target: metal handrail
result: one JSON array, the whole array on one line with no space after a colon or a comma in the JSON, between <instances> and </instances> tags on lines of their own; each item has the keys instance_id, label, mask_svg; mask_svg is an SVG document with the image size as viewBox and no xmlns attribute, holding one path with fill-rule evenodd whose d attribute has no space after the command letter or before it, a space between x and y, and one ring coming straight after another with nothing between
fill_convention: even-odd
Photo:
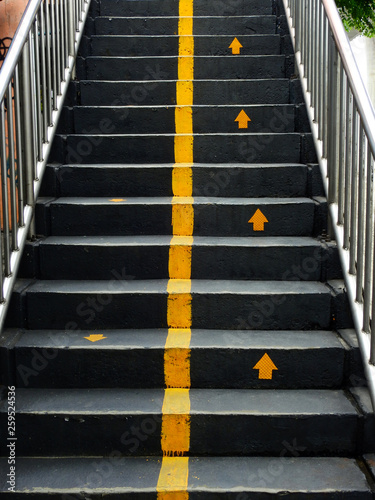
<instances>
[{"instance_id":1,"label":"metal handrail","mask_svg":"<svg viewBox=\"0 0 375 500\"><path fill-rule=\"evenodd\" d=\"M350 304L373 407L375 411L375 269L374 206L375 112L359 71L347 36L334 0L283 0L296 57L296 63L301 79L309 117L325 187L329 208L331 229L337 242Z\"/></svg>"},{"instance_id":2,"label":"metal handrail","mask_svg":"<svg viewBox=\"0 0 375 500\"><path fill-rule=\"evenodd\" d=\"M34 208L62 106L74 68L78 48L89 9L91 0L29 0L29 1L0 71L0 199L1 207L0 276L0 331L2 329L26 239L29 234L34 235L33 218Z\"/></svg>"}]
</instances>

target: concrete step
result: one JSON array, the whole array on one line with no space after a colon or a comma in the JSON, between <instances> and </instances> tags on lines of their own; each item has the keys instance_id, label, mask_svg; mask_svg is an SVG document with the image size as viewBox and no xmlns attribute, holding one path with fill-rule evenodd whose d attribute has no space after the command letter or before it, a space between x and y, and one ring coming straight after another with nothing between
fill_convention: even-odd
<instances>
[{"instance_id":1,"label":"concrete step","mask_svg":"<svg viewBox=\"0 0 375 500\"><path fill-rule=\"evenodd\" d=\"M155 67L146 68L147 79L152 81L98 81L88 80L80 81L79 89L81 104L85 106L95 105L100 106L139 105L151 106L158 105L176 105L176 82L161 80L159 73ZM290 103L290 83L288 79L260 79L230 80L204 80L194 81L194 96L193 101L195 105L219 105L286 104Z\"/></svg>"},{"instance_id":2,"label":"concrete step","mask_svg":"<svg viewBox=\"0 0 375 500\"><path fill-rule=\"evenodd\" d=\"M225 455L260 455L279 454L284 440L290 443L297 442L302 456L355 454L361 451L361 431L364 420L342 390L298 390L192 389L186 391L190 401L190 455L214 456ZM125 457L136 452L138 456L151 455L161 455L161 437L162 409L165 391L161 389L17 389L17 456L70 456L75 455L98 456L107 455L118 449ZM146 439L136 438L137 448L132 438L137 430L145 428L145 420L148 424ZM7 404L0 402L0 423L5 426ZM0 450L4 457L7 441L3 440Z\"/></svg>"},{"instance_id":3,"label":"concrete step","mask_svg":"<svg viewBox=\"0 0 375 500\"><path fill-rule=\"evenodd\" d=\"M276 132L280 133L295 132L296 126L298 109L292 105L254 105L250 106L239 105L235 106L192 106L193 131L197 134L206 133L243 133ZM175 116L176 106L160 106L156 107L136 106L101 107L91 106L75 106L72 117L74 128L66 133L89 134L101 133L101 129L109 134L170 134L176 132ZM245 128L240 128L237 118L243 110L249 119Z\"/></svg>"},{"instance_id":4,"label":"concrete step","mask_svg":"<svg viewBox=\"0 0 375 500\"><path fill-rule=\"evenodd\" d=\"M233 35L233 37L237 37L241 35L268 34L276 34L276 16L270 15L263 16L233 16L229 18L225 16L194 17L193 26L193 35ZM174 35L178 34L178 25L179 19L177 16L151 17L117 17L113 16L105 17L95 17L95 35Z\"/></svg>"},{"instance_id":5,"label":"concrete step","mask_svg":"<svg viewBox=\"0 0 375 500\"><path fill-rule=\"evenodd\" d=\"M179 7L178 2L171 0L164 0L160 1L150 0L143 0L135 2L131 0L101 0L100 5L100 14L103 16L140 16L144 17L161 16L179 16ZM217 16L250 15L269 15L273 13L273 6L271 0L264 0L260 2L256 0L248 0L245 2L232 1L226 2L219 0L215 0L215 2L207 2L207 0L194 0L194 16L209 16L213 15Z\"/></svg>"},{"instance_id":6,"label":"concrete step","mask_svg":"<svg viewBox=\"0 0 375 500\"><path fill-rule=\"evenodd\" d=\"M22 326L29 329L62 329L74 324L75 328L133 328L167 328L168 280L137 280L127 279L126 270L123 266L120 270L113 270L113 278L109 280L94 281L44 280L24 284L20 279L18 287L14 290L12 300L23 312L15 319L19 323L8 326ZM270 281L192 280L190 291L192 299L192 328L235 329L239 324L244 325L246 329L276 330L331 329L331 291L329 287L319 282Z\"/></svg>"},{"instance_id":7,"label":"concrete step","mask_svg":"<svg viewBox=\"0 0 375 500\"><path fill-rule=\"evenodd\" d=\"M52 196L111 197L114 193L118 194L120 185L122 195L133 197L142 196L173 196L172 185L172 169L177 167L173 164L147 164L141 165L117 164L72 165L51 165L47 166L43 189L46 194ZM193 179L193 196L248 197L297 197L310 195L310 185L314 183L313 170L304 164L203 164L194 163L192 167Z\"/></svg>"},{"instance_id":8,"label":"concrete step","mask_svg":"<svg viewBox=\"0 0 375 500\"><path fill-rule=\"evenodd\" d=\"M164 372L164 358L168 330L94 330L76 331L42 330L32 331L6 330L4 334L2 361L12 376L6 384L32 388L159 388L165 387ZM189 350L191 387L195 388L240 389L289 389L340 388L343 382L345 365L350 355L335 332L323 331L258 331L236 330L192 330ZM267 353L277 369L271 372L271 379L263 379L264 375L254 368Z\"/></svg>"},{"instance_id":9,"label":"concrete step","mask_svg":"<svg viewBox=\"0 0 375 500\"><path fill-rule=\"evenodd\" d=\"M142 35L94 35L91 39L91 49L92 55L99 56L172 56L178 54L179 40L179 35L156 35L152 36ZM280 35L272 34L267 35L239 35L237 38L242 46L239 52L243 55L273 55L280 54L281 46L281 42ZM216 35L212 36L198 35L194 37L194 54L198 56L207 55L215 56L220 55L224 56L232 54L232 50L230 47L234 39L232 35Z\"/></svg>"},{"instance_id":10,"label":"concrete step","mask_svg":"<svg viewBox=\"0 0 375 500\"><path fill-rule=\"evenodd\" d=\"M285 55L274 55L250 56L242 55L236 56L228 55L226 56L194 56L194 80L205 79L225 79L286 78ZM81 77L82 79L97 80L131 80L135 81L148 79L146 68L155 68L162 80L178 80L178 56L162 56L152 57L148 56L130 57L118 57L90 56L85 59L86 72Z\"/></svg>"},{"instance_id":11,"label":"concrete step","mask_svg":"<svg viewBox=\"0 0 375 500\"><path fill-rule=\"evenodd\" d=\"M37 205L37 234L56 236L84 236L171 235L172 207L178 205L183 206L193 204L194 214L194 236L311 236L313 229L315 203L309 198L234 198L176 198L172 204L172 198L163 197L155 198L121 198L121 193L116 193L114 198L76 198L72 197L53 199L39 199ZM259 208L269 222L264 222L263 229L255 227L250 221Z\"/></svg>"},{"instance_id":12,"label":"concrete step","mask_svg":"<svg viewBox=\"0 0 375 500\"><path fill-rule=\"evenodd\" d=\"M284 440L280 447L280 455L276 457L194 457L188 458L187 490L190 498L214 498L232 500L268 500L271 494L274 498L282 496L285 500L309 498L316 500L370 500L372 496L371 488L363 471L361 460L327 457L300 457L299 443ZM161 469L162 459L157 457L124 457L119 449L124 446L117 444L116 453L108 457L38 458L17 458L17 482L15 493L9 492L3 475L0 484L0 492L4 500L29 497L29 489L32 484L34 498L66 498L66 485L69 484L69 496L73 498L92 497L92 493L122 499L147 499L156 498L158 481ZM1 466L6 470L6 459L0 459Z\"/></svg>"},{"instance_id":13,"label":"concrete step","mask_svg":"<svg viewBox=\"0 0 375 500\"><path fill-rule=\"evenodd\" d=\"M224 237L203 237L195 236L192 243L183 237L174 237L174 244L192 246L192 265L191 274L193 279L208 279L299 280L319 281L327 276L336 256L334 247L324 246L315 239L304 237L238 237L234 238ZM112 236L106 237L57 236L51 237L29 246L29 252L34 254L33 267L38 269L38 279L111 279L113 269L125 267L127 275L135 279L165 279L169 277L168 266L171 236Z\"/></svg>"},{"instance_id":14,"label":"concrete step","mask_svg":"<svg viewBox=\"0 0 375 500\"><path fill-rule=\"evenodd\" d=\"M311 163L316 162L316 153L312 149L312 136L295 133L276 133L268 132L262 133L249 133L245 135L240 133L224 134L196 134L192 135L194 160L198 163ZM145 135L139 134L117 134L111 135L107 133L87 135L71 134L67 136L56 135L54 142L54 151L50 160L68 164L75 163L87 164L100 163L147 163L173 163L175 159L174 148L176 134ZM111 125L108 121L105 129L110 130Z\"/></svg>"}]
</instances>

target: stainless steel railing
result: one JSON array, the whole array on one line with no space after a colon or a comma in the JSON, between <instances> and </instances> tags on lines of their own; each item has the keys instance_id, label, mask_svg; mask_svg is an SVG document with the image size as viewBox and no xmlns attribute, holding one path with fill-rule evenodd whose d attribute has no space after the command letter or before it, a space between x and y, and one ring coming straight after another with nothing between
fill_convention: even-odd
<instances>
[{"instance_id":1,"label":"stainless steel railing","mask_svg":"<svg viewBox=\"0 0 375 500\"><path fill-rule=\"evenodd\" d=\"M362 80L334 0L283 0L296 54L296 63L301 79L330 209L330 221L338 246L351 307L373 405L375 411L375 250L374 227L374 177L375 139L375 113Z\"/></svg>"},{"instance_id":2,"label":"stainless steel railing","mask_svg":"<svg viewBox=\"0 0 375 500\"><path fill-rule=\"evenodd\" d=\"M75 60L85 21L89 10L90 0L29 0L24 14L0 71L0 194L1 212L0 271L0 331L3 326L6 313L25 241L29 232L33 234L33 213L47 159L70 78L74 69Z\"/></svg>"}]
</instances>

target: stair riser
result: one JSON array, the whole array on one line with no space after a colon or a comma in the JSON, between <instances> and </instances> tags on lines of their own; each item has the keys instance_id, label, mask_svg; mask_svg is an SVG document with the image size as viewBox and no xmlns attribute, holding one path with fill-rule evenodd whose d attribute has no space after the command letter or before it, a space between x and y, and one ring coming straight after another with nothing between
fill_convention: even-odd
<instances>
[{"instance_id":1,"label":"stair riser","mask_svg":"<svg viewBox=\"0 0 375 500\"><path fill-rule=\"evenodd\" d=\"M172 217L172 204L144 204L131 205L115 203L108 205L91 205L90 203L79 205L60 204L56 202L51 205L47 213L43 213L43 220L50 220L50 234L47 228L41 227L42 221L39 221L38 234L60 236L67 235L99 235L103 236L128 235L172 235L171 223ZM264 207L253 203L243 204L239 206L209 204L205 205L194 205L194 236L309 236L313 230L314 208L313 203L302 202L298 203L278 204L270 204ZM254 230L253 223L248 223L259 207L269 222L264 224L264 231ZM182 229L180 235L184 236Z\"/></svg>"},{"instance_id":2,"label":"stair riser","mask_svg":"<svg viewBox=\"0 0 375 500\"><path fill-rule=\"evenodd\" d=\"M289 389L338 388L343 381L344 361L344 349L277 350L264 348L254 349L191 349L190 366L191 386L195 388L280 389ZM14 371L17 375L16 387L41 388L109 388L114 387L137 388L159 388L164 386L164 349L130 349L120 345L116 348L100 348L100 341L90 348L53 348L53 341L44 348L33 348L19 347L15 348L15 366ZM259 379L259 371L252 369L267 351L278 370L273 372L272 380ZM112 337L104 331L104 336ZM85 336L77 332L77 336Z\"/></svg>"},{"instance_id":3,"label":"stair riser","mask_svg":"<svg viewBox=\"0 0 375 500\"><path fill-rule=\"evenodd\" d=\"M194 19L193 30L193 35L231 35L239 37L240 35L265 34L276 34L276 17L271 15L263 17L253 16L249 17L227 18L226 16L220 17L206 17ZM156 35L160 34L167 35L174 35L178 34L178 17L152 18L143 17L135 19L122 17L100 17L95 19L95 35Z\"/></svg>"},{"instance_id":4,"label":"stair riser","mask_svg":"<svg viewBox=\"0 0 375 500\"><path fill-rule=\"evenodd\" d=\"M155 136L89 135L91 136L70 135L66 138L56 135L54 155L50 160L71 164L116 163L175 163L174 151L175 139L173 135ZM195 135L193 141L194 145L193 149L194 161L200 163L286 163L290 162L296 163L315 160L315 154L305 157L301 153L301 136L297 134L270 134L254 134L243 136L243 134L211 135ZM113 126L108 123L104 127L107 134Z\"/></svg>"},{"instance_id":5,"label":"stair riser","mask_svg":"<svg viewBox=\"0 0 375 500\"><path fill-rule=\"evenodd\" d=\"M102 0L100 4L100 14L103 16L139 16L143 17L150 16L179 16L179 3L173 0L132 2L130 1L124 1ZM213 15L220 16L263 15L271 15L273 12L272 0L264 0L260 2L256 0L249 0L245 3L234 0L227 1L217 0L213 3L210 3L205 0L194 0L194 16L209 16Z\"/></svg>"},{"instance_id":6,"label":"stair riser","mask_svg":"<svg viewBox=\"0 0 375 500\"><path fill-rule=\"evenodd\" d=\"M52 167L47 167L48 179L46 174L44 188L47 194L52 196L56 194L55 187L57 182L59 196L94 196L111 198L115 193L126 197L149 196L173 196L172 185L172 165L148 166L128 166L112 167L108 165L103 167L79 166L62 166L53 171ZM213 165L203 167L193 166L193 196L236 197L295 197L306 196L307 192L308 173L306 167L302 165L284 166L250 166L245 168L240 166L224 166L218 167Z\"/></svg>"},{"instance_id":7,"label":"stair riser","mask_svg":"<svg viewBox=\"0 0 375 500\"><path fill-rule=\"evenodd\" d=\"M70 328L66 325L73 325L77 328L167 328L167 293L120 293L114 295L104 289L102 293L56 293L28 292L26 298L27 316L26 327L32 329L50 328L55 329ZM192 328L243 329L279 330L284 329L323 329L330 328L330 296L328 292L323 294L290 294L260 295L248 293L241 295L228 293L218 294L210 293L192 294Z\"/></svg>"},{"instance_id":8,"label":"stair riser","mask_svg":"<svg viewBox=\"0 0 375 500\"><path fill-rule=\"evenodd\" d=\"M290 246L282 248L273 247L269 248L231 247L227 246L197 247L192 248L192 279L240 279L263 280L300 280L319 281L321 277L321 262L327 259L326 255L322 255L319 247L311 247L298 248ZM110 241L106 247L87 246L83 243L79 246L73 246L53 244L42 244L40 248L40 279L83 279L106 280L112 278L111 271L125 266L127 274L134 279L169 279L168 265L169 257L169 246L152 246L148 245L126 246L113 246Z\"/></svg>"},{"instance_id":9,"label":"stair riser","mask_svg":"<svg viewBox=\"0 0 375 500\"><path fill-rule=\"evenodd\" d=\"M285 57L281 55L275 56L227 56L202 56L194 58L194 79L232 79L285 78ZM86 59L86 78L92 80L148 80L153 72L157 75L157 80L178 80L178 58L174 56L170 57L155 58L145 57L140 58L116 57L97 57L91 56Z\"/></svg>"},{"instance_id":10,"label":"stair riser","mask_svg":"<svg viewBox=\"0 0 375 500\"><path fill-rule=\"evenodd\" d=\"M194 133L257 133L271 130L276 127L279 132L295 132L295 106L290 106L263 107L194 107L192 115ZM175 118L176 109L172 107L152 108L146 107L132 108L120 107L116 109L108 108L84 107L74 107L74 131L79 134L100 132L100 124L111 123L111 127L107 127L108 133L127 134L152 134L175 133L176 129ZM235 121L243 108L250 120L245 128L240 128L239 123Z\"/></svg>"},{"instance_id":11,"label":"stair riser","mask_svg":"<svg viewBox=\"0 0 375 500\"><path fill-rule=\"evenodd\" d=\"M91 49L92 55L101 56L171 56L178 54L179 40L178 35L167 37L163 37L111 36L96 36L92 38L92 45ZM239 50L241 55L273 55L280 54L280 35L241 35L238 39L243 47ZM232 54L232 49L229 48L233 41L233 36L199 36L194 38L194 55L222 55L224 56Z\"/></svg>"},{"instance_id":12,"label":"stair riser","mask_svg":"<svg viewBox=\"0 0 375 500\"><path fill-rule=\"evenodd\" d=\"M356 417L339 415L303 417L296 415L271 416L259 415L204 415L191 415L190 454L199 455L256 455L279 454L283 447L282 442L292 443L296 441L303 450L298 454L306 456L319 454L352 453L356 451L355 439L358 425ZM78 414L69 416L68 408L66 414L29 415L17 414L18 431L17 452L22 456L65 456L78 455L99 456L108 455L117 449L124 456L141 455L161 455L161 413L149 413L134 415L129 413L113 415L97 414L91 411L81 414L77 408L72 409ZM2 454L5 455L7 450L2 443Z\"/></svg>"},{"instance_id":13,"label":"stair riser","mask_svg":"<svg viewBox=\"0 0 375 500\"><path fill-rule=\"evenodd\" d=\"M289 80L274 80L226 81L194 81L194 96L193 101L195 105L232 105L289 103ZM130 105L143 105L147 106L158 105L176 105L176 82L158 80L150 82L113 82L93 81L81 82L80 87L81 101L82 105L105 105L109 106ZM153 73L152 80L158 74Z\"/></svg>"}]
</instances>

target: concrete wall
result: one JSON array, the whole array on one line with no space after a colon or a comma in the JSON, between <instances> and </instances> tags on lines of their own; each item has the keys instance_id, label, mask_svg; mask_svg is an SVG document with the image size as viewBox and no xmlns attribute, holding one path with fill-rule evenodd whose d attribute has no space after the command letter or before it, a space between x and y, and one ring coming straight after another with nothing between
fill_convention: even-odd
<instances>
[{"instance_id":1,"label":"concrete wall","mask_svg":"<svg viewBox=\"0 0 375 500\"><path fill-rule=\"evenodd\" d=\"M351 41L351 45L360 71L363 79L366 85L374 106L375 108L375 38L370 39L362 36L356 36Z\"/></svg>"}]
</instances>

